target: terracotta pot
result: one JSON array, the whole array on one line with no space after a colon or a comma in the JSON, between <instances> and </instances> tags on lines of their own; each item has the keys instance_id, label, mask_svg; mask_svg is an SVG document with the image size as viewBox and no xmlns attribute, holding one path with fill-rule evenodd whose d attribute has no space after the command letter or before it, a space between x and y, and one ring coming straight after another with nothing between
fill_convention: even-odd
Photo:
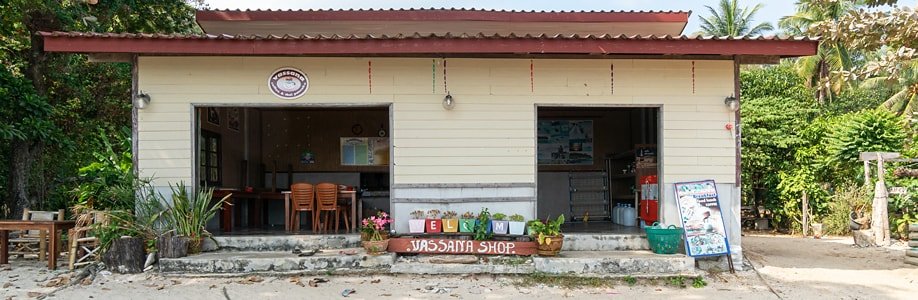
<instances>
[{"instance_id":1,"label":"terracotta pot","mask_svg":"<svg viewBox=\"0 0 918 300\"><path fill-rule=\"evenodd\" d=\"M366 234L368 233L362 232L360 234L360 240L363 241L368 241L370 238L370 236ZM387 232L381 232L380 235L383 240L384 238L384 240L389 238L389 233Z\"/></svg>"},{"instance_id":2,"label":"terracotta pot","mask_svg":"<svg viewBox=\"0 0 918 300\"><path fill-rule=\"evenodd\" d=\"M459 226L459 219L442 219L442 228L443 232L449 233L453 233L458 232Z\"/></svg>"},{"instance_id":3,"label":"terracotta pot","mask_svg":"<svg viewBox=\"0 0 918 300\"><path fill-rule=\"evenodd\" d=\"M545 238L547 239L551 239L551 242L545 244L539 243L537 247L538 251L537 251L540 256L556 256L560 251L562 247L563 239L563 234L558 235ZM538 240L535 241L538 242Z\"/></svg>"},{"instance_id":4,"label":"terracotta pot","mask_svg":"<svg viewBox=\"0 0 918 300\"><path fill-rule=\"evenodd\" d=\"M386 239L378 241L363 241L362 244L363 248L367 251L368 254L381 254L386 252L388 247L389 239Z\"/></svg>"}]
</instances>

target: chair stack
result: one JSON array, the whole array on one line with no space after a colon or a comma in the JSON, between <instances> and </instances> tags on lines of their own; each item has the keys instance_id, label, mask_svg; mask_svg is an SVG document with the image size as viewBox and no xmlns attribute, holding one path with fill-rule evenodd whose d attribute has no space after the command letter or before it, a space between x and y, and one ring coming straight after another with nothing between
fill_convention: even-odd
<instances>
[{"instance_id":1,"label":"chair stack","mask_svg":"<svg viewBox=\"0 0 918 300\"><path fill-rule=\"evenodd\" d=\"M914 265L918 265L918 223L908 225L909 231L908 239L909 237L908 245L909 247L906 252L905 262Z\"/></svg>"}]
</instances>

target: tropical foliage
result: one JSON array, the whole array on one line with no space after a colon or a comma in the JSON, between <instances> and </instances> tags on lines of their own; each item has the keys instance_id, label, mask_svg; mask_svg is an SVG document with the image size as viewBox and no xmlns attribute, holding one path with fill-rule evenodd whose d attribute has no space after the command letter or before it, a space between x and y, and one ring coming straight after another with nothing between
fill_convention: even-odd
<instances>
[{"instance_id":1,"label":"tropical foliage","mask_svg":"<svg viewBox=\"0 0 918 300\"><path fill-rule=\"evenodd\" d=\"M763 4L757 4L751 8L747 7L740 7L738 0L720 0L718 7L716 9L710 6L705 6L710 16L700 18L701 26L700 34L719 36L731 36L760 35L773 29L772 25L766 22L754 24L754 15L762 8Z\"/></svg>"}]
</instances>

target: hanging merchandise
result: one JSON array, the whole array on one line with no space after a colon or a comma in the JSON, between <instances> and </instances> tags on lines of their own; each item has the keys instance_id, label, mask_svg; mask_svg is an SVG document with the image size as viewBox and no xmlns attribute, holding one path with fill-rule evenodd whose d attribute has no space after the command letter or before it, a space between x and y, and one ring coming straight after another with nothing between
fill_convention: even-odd
<instances>
[{"instance_id":1,"label":"hanging merchandise","mask_svg":"<svg viewBox=\"0 0 918 300\"><path fill-rule=\"evenodd\" d=\"M658 180L656 175L641 176L641 189L640 212L639 211L640 218L646 225L650 225L658 220L659 194L659 186L657 180Z\"/></svg>"}]
</instances>

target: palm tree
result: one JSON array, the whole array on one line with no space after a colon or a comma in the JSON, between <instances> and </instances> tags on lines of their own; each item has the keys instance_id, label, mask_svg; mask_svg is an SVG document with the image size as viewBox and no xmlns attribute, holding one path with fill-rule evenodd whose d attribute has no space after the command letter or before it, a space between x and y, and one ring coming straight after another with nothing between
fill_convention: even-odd
<instances>
[{"instance_id":1,"label":"palm tree","mask_svg":"<svg viewBox=\"0 0 918 300\"><path fill-rule=\"evenodd\" d=\"M898 89L896 92L883 102L882 106L897 114L905 116L908 120L914 120L916 111L918 113L918 59L913 59L910 61L906 62L900 72L894 76L881 76L868 78L861 82L860 87L868 89L872 89L884 86L892 86Z\"/></svg>"},{"instance_id":2,"label":"palm tree","mask_svg":"<svg viewBox=\"0 0 918 300\"><path fill-rule=\"evenodd\" d=\"M819 103L824 103L831 100L833 93L839 93L845 86L845 80L836 74L840 71L851 71L854 66L854 56L844 44L825 42L820 44L817 55L800 58L795 61L798 74L807 79L807 84L811 87L816 87L815 92ZM856 0L823 1L818 0L801 0L796 3L797 10L795 14L783 17L779 20L778 24L785 34L799 36L817 36L821 34L813 30L814 26L822 22L838 20L858 5Z\"/></svg>"},{"instance_id":3,"label":"palm tree","mask_svg":"<svg viewBox=\"0 0 918 300\"><path fill-rule=\"evenodd\" d=\"M745 7L739 7L738 0L721 0L717 10L709 6L705 6L711 15L707 17L700 16L701 30L695 34L700 34L718 36L731 36L760 35L766 32L775 29L767 22L763 22L753 26L753 16L764 6L760 3L751 8Z\"/></svg>"}]
</instances>

